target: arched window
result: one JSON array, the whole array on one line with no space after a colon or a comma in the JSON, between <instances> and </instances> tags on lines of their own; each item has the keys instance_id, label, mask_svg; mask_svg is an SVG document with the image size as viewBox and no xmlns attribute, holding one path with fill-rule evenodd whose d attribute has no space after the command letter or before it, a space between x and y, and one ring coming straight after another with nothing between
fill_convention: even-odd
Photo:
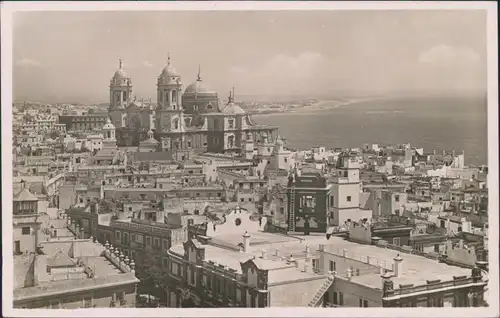
<instances>
[{"instance_id":1,"label":"arched window","mask_svg":"<svg viewBox=\"0 0 500 318\"><path fill-rule=\"evenodd\" d=\"M169 101L169 92L168 91L164 91L165 99L164 99L167 104Z\"/></svg>"},{"instance_id":2,"label":"arched window","mask_svg":"<svg viewBox=\"0 0 500 318\"><path fill-rule=\"evenodd\" d=\"M175 130L179 129L179 120L180 119L176 118L173 120L173 123L174 129L177 129Z\"/></svg>"},{"instance_id":3,"label":"arched window","mask_svg":"<svg viewBox=\"0 0 500 318\"><path fill-rule=\"evenodd\" d=\"M111 138L111 131L108 131L107 133L107 137L110 138Z\"/></svg>"},{"instance_id":4,"label":"arched window","mask_svg":"<svg viewBox=\"0 0 500 318\"><path fill-rule=\"evenodd\" d=\"M172 93L172 102L176 102L177 101L177 97L176 94L177 94L176 90L173 90Z\"/></svg>"}]
</instances>

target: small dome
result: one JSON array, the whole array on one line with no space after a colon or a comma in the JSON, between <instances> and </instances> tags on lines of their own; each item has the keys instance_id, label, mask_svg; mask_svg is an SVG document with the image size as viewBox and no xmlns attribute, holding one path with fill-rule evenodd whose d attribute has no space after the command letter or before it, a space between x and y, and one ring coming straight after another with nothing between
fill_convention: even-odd
<instances>
[{"instance_id":1,"label":"small dome","mask_svg":"<svg viewBox=\"0 0 500 318\"><path fill-rule=\"evenodd\" d=\"M106 123L103 127L102 129L105 130L114 130L115 128L115 127L112 123L109 117L108 117L106 121Z\"/></svg>"},{"instance_id":2,"label":"small dome","mask_svg":"<svg viewBox=\"0 0 500 318\"><path fill-rule=\"evenodd\" d=\"M231 102L232 103L229 103L223 108L221 112L225 114L232 115L246 114L246 112L239 106Z\"/></svg>"},{"instance_id":3,"label":"small dome","mask_svg":"<svg viewBox=\"0 0 500 318\"><path fill-rule=\"evenodd\" d=\"M172 65L170 61L170 55L168 55L168 59L167 64L163 69L161 74L160 77L163 81L167 81L173 77L177 77L179 76L175 69Z\"/></svg>"},{"instance_id":4,"label":"small dome","mask_svg":"<svg viewBox=\"0 0 500 318\"><path fill-rule=\"evenodd\" d=\"M120 68L121 69L119 69L114 73L114 77L112 78L117 79L127 79L128 77L124 70Z\"/></svg>"}]
</instances>

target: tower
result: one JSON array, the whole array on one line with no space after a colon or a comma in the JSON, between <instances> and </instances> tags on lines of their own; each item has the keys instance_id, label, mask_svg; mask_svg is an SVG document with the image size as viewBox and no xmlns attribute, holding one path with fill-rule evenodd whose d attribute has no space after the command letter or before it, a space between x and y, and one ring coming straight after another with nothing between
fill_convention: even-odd
<instances>
[{"instance_id":1,"label":"tower","mask_svg":"<svg viewBox=\"0 0 500 318\"><path fill-rule=\"evenodd\" d=\"M119 68L114 74L110 81L110 109L117 109L124 108L129 104L132 93L132 82L130 77L128 77L122 67L122 62L120 58L119 63Z\"/></svg>"},{"instance_id":2,"label":"tower","mask_svg":"<svg viewBox=\"0 0 500 318\"><path fill-rule=\"evenodd\" d=\"M119 68L114 74L110 81L110 97L109 114L110 114L112 123L118 127L122 127L124 123L123 116L125 108L129 105L132 94L132 83L131 79L125 72L122 67L122 62L120 58L119 63Z\"/></svg>"},{"instance_id":3,"label":"tower","mask_svg":"<svg viewBox=\"0 0 500 318\"><path fill-rule=\"evenodd\" d=\"M249 160L253 159L254 153L254 145L253 134L250 132L249 131L246 135L246 139L244 145L243 153L245 157L245 159Z\"/></svg>"},{"instance_id":4,"label":"tower","mask_svg":"<svg viewBox=\"0 0 500 318\"><path fill-rule=\"evenodd\" d=\"M359 173L359 165L357 162L347 155L340 155L337 162L336 173L332 181L332 187L329 200L330 211L332 211L332 215L330 215L331 223L338 226L341 225L350 220L357 222L360 216L359 201L360 184Z\"/></svg>"},{"instance_id":5,"label":"tower","mask_svg":"<svg viewBox=\"0 0 500 318\"><path fill-rule=\"evenodd\" d=\"M169 54L167 64L158 78L157 85L157 98L156 123L155 127L160 132L183 132L183 112L181 100L183 85L180 77L171 63Z\"/></svg>"},{"instance_id":6,"label":"tower","mask_svg":"<svg viewBox=\"0 0 500 318\"><path fill-rule=\"evenodd\" d=\"M116 143L116 139L115 132L116 134L115 127L111 122L110 118L108 117L105 125L103 126L102 131L104 137L103 142L103 149L106 148L106 149L115 148L117 147Z\"/></svg>"}]
</instances>

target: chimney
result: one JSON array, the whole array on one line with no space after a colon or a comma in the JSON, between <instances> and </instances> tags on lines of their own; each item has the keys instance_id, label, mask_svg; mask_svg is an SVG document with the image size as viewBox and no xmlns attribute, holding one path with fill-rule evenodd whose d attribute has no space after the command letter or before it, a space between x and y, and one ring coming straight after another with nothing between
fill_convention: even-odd
<instances>
[{"instance_id":1,"label":"chimney","mask_svg":"<svg viewBox=\"0 0 500 318\"><path fill-rule=\"evenodd\" d=\"M309 245L306 244L305 249L306 258L308 258L310 255L310 249Z\"/></svg>"},{"instance_id":2,"label":"chimney","mask_svg":"<svg viewBox=\"0 0 500 318\"><path fill-rule=\"evenodd\" d=\"M347 277L349 281L352 277L352 272L353 272L351 267L349 267L346 271Z\"/></svg>"},{"instance_id":3,"label":"chimney","mask_svg":"<svg viewBox=\"0 0 500 318\"><path fill-rule=\"evenodd\" d=\"M264 250L261 250L261 257L262 259L266 259L267 258L267 254L266 250L262 249Z\"/></svg>"},{"instance_id":4,"label":"chimney","mask_svg":"<svg viewBox=\"0 0 500 318\"><path fill-rule=\"evenodd\" d=\"M399 277L402 275L403 271L403 266L402 262L403 260L398 253L397 255L394 259L394 275L395 277Z\"/></svg>"},{"instance_id":5,"label":"chimney","mask_svg":"<svg viewBox=\"0 0 500 318\"><path fill-rule=\"evenodd\" d=\"M248 253L250 249L250 234L247 233L249 232L245 232L243 236L243 251L244 253Z\"/></svg>"},{"instance_id":6,"label":"chimney","mask_svg":"<svg viewBox=\"0 0 500 318\"><path fill-rule=\"evenodd\" d=\"M280 254L280 249L278 248L276 248L275 252L275 256L278 256L279 258Z\"/></svg>"}]
</instances>

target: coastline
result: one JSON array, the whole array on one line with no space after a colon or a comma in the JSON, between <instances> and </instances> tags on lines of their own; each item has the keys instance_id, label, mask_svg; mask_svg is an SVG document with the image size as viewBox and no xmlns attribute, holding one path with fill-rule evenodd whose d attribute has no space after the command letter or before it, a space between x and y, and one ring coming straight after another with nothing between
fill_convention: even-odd
<instances>
[{"instance_id":1,"label":"coastline","mask_svg":"<svg viewBox=\"0 0 500 318\"><path fill-rule=\"evenodd\" d=\"M389 97L369 97L365 98L360 98L348 100L323 100L309 106L303 106L295 107L286 111L270 110L259 111L249 112L252 116L264 115L289 114L312 113L330 109L342 107L354 104L372 101L383 99L387 99Z\"/></svg>"}]
</instances>

